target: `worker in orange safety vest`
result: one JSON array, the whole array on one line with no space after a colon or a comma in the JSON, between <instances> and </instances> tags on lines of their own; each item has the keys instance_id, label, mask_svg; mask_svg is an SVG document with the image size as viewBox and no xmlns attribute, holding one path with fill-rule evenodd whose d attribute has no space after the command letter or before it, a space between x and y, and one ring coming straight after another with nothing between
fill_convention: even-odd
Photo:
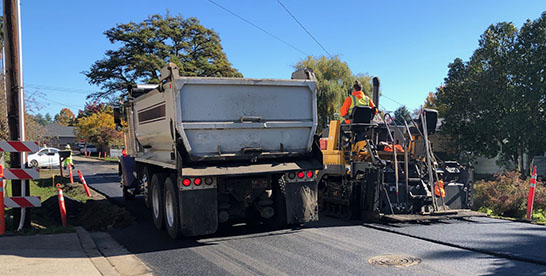
<instances>
[{"instance_id":1,"label":"worker in orange safety vest","mask_svg":"<svg viewBox=\"0 0 546 276\"><path fill-rule=\"evenodd\" d=\"M352 94L347 97L344 102L342 106L340 111L340 115L346 119L345 122L346 124L350 124L350 120L348 118L352 112L353 108L356 106L369 106L375 109L375 105L371 99L367 96L365 94L362 90L362 85L357 79L353 86ZM374 113L377 114L377 108Z\"/></svg>"}]
</instances>

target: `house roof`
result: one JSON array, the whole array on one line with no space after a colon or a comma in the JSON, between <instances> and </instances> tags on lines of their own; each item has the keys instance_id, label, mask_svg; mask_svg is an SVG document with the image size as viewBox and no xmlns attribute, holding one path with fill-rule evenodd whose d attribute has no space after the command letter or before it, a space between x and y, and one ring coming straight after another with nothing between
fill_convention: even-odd
<instances>
[{"instance_id":1,"label":"house roof","mask_svg":"<svg viewBox=\"0 0 546 276\"><path fill-rule=\"evenodd\" d=\"M46 126L46 137L76 137L74 133L74 127L68 126L63 126L56 123L51 123Z\"/></svg>"}]
</instances>

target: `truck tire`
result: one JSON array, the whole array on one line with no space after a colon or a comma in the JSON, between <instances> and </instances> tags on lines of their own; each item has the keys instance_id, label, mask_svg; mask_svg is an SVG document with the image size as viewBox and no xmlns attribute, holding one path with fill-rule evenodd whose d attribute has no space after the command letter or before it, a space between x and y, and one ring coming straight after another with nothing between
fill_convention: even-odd
<instances>
[{"instance_id":1,"label":"truck tire","mask_svg":"<svg viewBox=\"0 0 546 276\"><path fill-rule=\"evenodd\" d=\"M181 238L180 221L179 209L178 194L176 187L176 182L175 177L172 175L166 178L164 189L164 203L165 208L164 212L165 216L165 224L167 231L169 235L172 239L177 239Z\"/></svg>"},{"instance_id":2,"label":"truck tire","mask_svg":"<svg viewBox=\"0 0 546 276\"><path fill-rule=\"evenodd\" d=\"M148 167L144 167L142 174L141 183L142 181L142 194L144 197L144 201L147 208L151 208L151 202L150 189L151 185L150 184L151 180L151 176L150 171Z\"/></svg>"},{"instance_id":3,"label":"truck tire","mask_svg":"<svg viewBox=\"0 0 546 276\"><path fill-rule=\"evenodd\" d=\"M164 186L165 178L164 174L160 173L156 173L152 175L151 186L151 191L150 195L151 199L152 214L153 220L155 226L158 230L162 230L164 227L164 208L165 210L163 199L163 190Z\"/></svg>"}]
</instances>

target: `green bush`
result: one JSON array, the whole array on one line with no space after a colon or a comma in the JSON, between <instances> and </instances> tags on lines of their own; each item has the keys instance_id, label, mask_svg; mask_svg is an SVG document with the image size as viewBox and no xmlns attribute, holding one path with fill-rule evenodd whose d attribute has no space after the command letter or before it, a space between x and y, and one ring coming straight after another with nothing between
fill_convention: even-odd
<instances>
[{"instance_id":1,"label":"green bush","mask_svg":"<svg viewBox=\"0 0 546 276\"><path fill-rule=\"evenodd\" d=\"M508 172L508 173L496 175L494 181L477 181L474 185L475 194L474 197L474 209L493 215L517 218L525 218L527 207L527 200L530 183L530 178L523 180L518 172ZM546 189L543 182L538 182L535 189L534 206L534 212L533 219L541 221L546 221Z\"/></svg>"}]
</instances>

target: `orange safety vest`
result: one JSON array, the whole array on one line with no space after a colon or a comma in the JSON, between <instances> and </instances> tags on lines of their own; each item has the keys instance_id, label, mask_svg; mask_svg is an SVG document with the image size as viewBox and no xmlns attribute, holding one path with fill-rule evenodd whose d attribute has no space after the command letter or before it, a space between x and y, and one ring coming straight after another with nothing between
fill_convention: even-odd
<instances>
[{"instance_id":1,"label":"orange safety vest","mask_svg":"<svg viewBox=\"0 0 546 276\"><path fill-rule=\"evenodd\" d=\"M445 198L446 195L444 187L444 182L441 180L440 180L436 182L434 186L434 192L436 196Z\"/></svg>"}]
</instances>

